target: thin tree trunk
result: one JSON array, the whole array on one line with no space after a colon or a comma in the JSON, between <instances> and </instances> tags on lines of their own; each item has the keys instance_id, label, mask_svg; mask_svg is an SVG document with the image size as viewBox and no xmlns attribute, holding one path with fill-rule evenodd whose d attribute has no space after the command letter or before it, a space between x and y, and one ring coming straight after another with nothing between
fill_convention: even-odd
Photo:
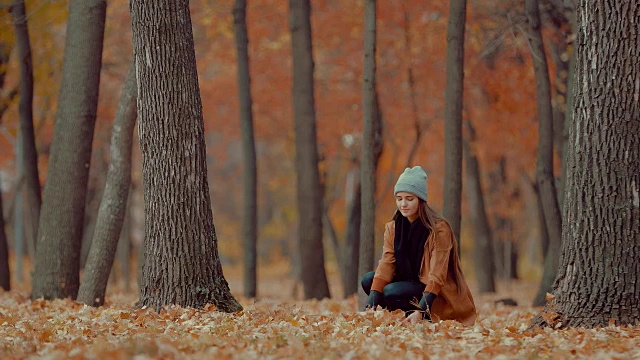
<instances>
[{"instance_id":1,"label":"thin tree trunk","mask_svg":"<svg viewBox=\"0 0 640 360\"><path fill-rule=\"evenodd\" d=\"M249 67L248 40L246 17L246 0L236 0L233 10L237 52L238 56L238 82L239 96L244 162L244 213L243 236L244 258L244 295L251 298L256 296L257 290L257 170L253 120L250 71Z\"/></svg>"},{"instance_id":2,"label":"thin tree trunk","mask_svg":"<svg viewBox=\"0 0 640 360\"><path fill-rule=\"evenodd\" d=\"M462 185L462 121L463 99L464 63L464 43L466 12L466 0L451 0L450 4L447 34L447 60L445 102L445 162L443 214L450 224L458 243L458 249L460 249L461 195Z\"/></svg>"},{"instance_id":3,"label":"thin tree trunk","mask_svg":"<svg viewBox=\"0 0 640 360\"><path fill-rule=\"evenodd\" d=\"M566 110L564 117L563 125L560 131L562 131L561 142L560 146L562 154L561 163L561 172L558 193L559 205L561 209L564 207L565 185L567 176L567 153L568 151L567 147L569 136L569 130L572 125L572 115L571 110L573 106L575 90L574 89L574 80L576 64L575 57L575 49L570 56L567 84L568 84Z\"/></svg>"},{"instance_id":4,"label":"thin tree trunk","mask_svg":"<svg viewBox=\"0 0 640 360\"><path fill-rule=\"evenodd\" d=\"M534 318L533 325L550 325L556 327L602 327L614 322L617 326L638 324L640 320L640 288L637 283L640 272L640 146L638 139L640 128L640 104L638 100L640 65L640 35L637 30L640 8L638 1L596 2L580 0L577 11L578 35L576 53L577 69L573 85L576 92L567 155L567 179L565 197L562 251L559 270L553 288L554 299L544 310L545 315Z\"/></svg>"},{"instance_id":5,"label":"thin tree trunk","mask_svg":"<svg viewBox=\"0 0 640 360\"><path fill-rule=\"evenodd\" d=\"M94 231L82 281L78 293L78 301L93 306L100 306L104 304L106 289L114 259L123 224L131 178L131 156L133 137L133 131L137 114L136 101L137 95L135 70L132 63L127 75L114 121L110 149L110 159L105 188L99 208Z\"/></svg>"},{"instance_id":6,"label":"thin tree trunk","mask_svg":"<svg viewBox=\"0 0 640 360\"><path fill-rule=\"evenodd\" d=\"M567 138L564 129L567 118L567 99L569 86L569 79L571 60L566 58L571 51L565 39L561 39L563 40L561 44L552 44L552 48L550 54L556 69L554 85L554 89L552 105L553 133L553 145L558 158L560 161L560 173L557 181L558 185L556 189L558 198L559 208L562 208L563 194L563 181L562 176L565 166L564 162Z\"/></svg>"},{"instance_id":7,"label":"thin tree trunk","mask_svg":"<svg viewBox=\"0 0 640 360\"><path fill-rule=\"evenodd\" d=\"M107 157L105 156L106 148L102 146L96 148L92 156L91 162L93 166L90 168L85 205L82 236L80 252L80 268L84 270L97 226L97 218L101 201L107 181L106 176L108 169ZM108 143L107 138L108 132L104 131L97 134L104 139L100 142Z\"/></svg>"},{"instance_id":8,"label":"thin tree trunk","mask_svg":"<svg viewBox=\"0 0 640 360\"><path fill-rule=\"evenodd\" d=\"M341 274L343 273L342 264L343 266L343 257L340 244L337 233L333 224L329 216L328 210L326 206L323 209L323 224L325 227L330 241L336 257L336 261L338 265L338 268Z\"/></svg>"},{"instance_id":9,"label":"thin tree trunk","mask_svg":"<svg viewBox=\"0 0 640 360\"><path fill-rule=\"evenodd\" d=\"M499 211L494 215L495 219L495 225L492 231L494 242L494 253L495 271L496 275L506 280L517 279L518 247L517 239L513 235L513 224L508 215ZM507 180L507 166L506 157L501 156L495 169L489 175L489 190L493 198L499 197L506 204L516 201L516 192L508 187Z\"/></svg>"},{"instance_id":10,"label":"thin tree trunk","mask_svg":"<svg viewBox=\"0 0 640 360\"><path fill-rule=\"evenodd\" d=\"M144 261L139 305L158 309L171 304L200 308L209 303L226 312L239 312L242 308L231 294L223 273L218 250L218 242L213 222L209 187L207 180L206 150L201 98L199 88L191 20L188 0L132 0L130 6L137 81L139 134L142 156L145 217L144 236Z\"/></svg>"},{"instance_id":11,"label":"thin tree trunk","mask_svg":"<svg viewBox=\"0 0 640 360\"><path fill-rule=\"evenodd\" d=\"M13 236L14 252L18 260L16 263L16 268L19 269L17 273L17 281L23 281L22 275L23 263L22 255L24 251L25 244L26 246L28 255L33 255L29 245L24 243L26 243L24 234L25 230L23 189L24 187L24 158L22 154L23 150L22 143L22 136L18 132L15 146L16 160L17 184L16 182L13 204Z\"/></svg>"},{"instance_id":12,"label":"thin tree trunk","mask_svg":"<svg viewBox=\"0 0 640 360\"><path fill-rule=\"evenodd\" d=\"M549 245L549 239L548 232L544 215L544 208L540 192L537 183L533 183L532 186L534 190L536 197L537 209L539 221L540 241L541 248L543 256L545 260L548 253ZM539 306L544 304L534 305L535 306Z\"/></svg>"},{"instance_id":13,"label":"thin tree trunk","mask_svg":"<svg viewBox=\"0 0 640 360\"><path fill-rule=\"evenodd\" d=\"M561 218L555 186L555 179L553 173L553 120L551 102L551 95L546 56L540 28L538 0L525 0L525 8L528 25L528 37L533 61L536 80L537 110L539 125L539 143L537 165L537 181L543 206L546 226L549 238L549 247L545 258L543 275L536 299L543 298L547 292L551 290L558 268L559 253L561 245Z\"/></svg>"},{"instance_id":14,"label":"thin tree trunk","mask_svg":"<svg viewBox=\"0 0 640 360\"><path fill-rule=\"evenodd\" d=\"M565 158L568 135L568 128L571 116L571 99L573 95L572 82L575 64L575 54L570 37L575 31L575 10L570 2L564 1L551 1L546 8L549 17L557 35L557 40L552 43L551 59L555 65L556 73L554 84L555 93L553 102L554 146L558 157L560 161L561 173L558 179L558 184L557 188L559 207L563 207L564 188L566 164Z\"/></svg>"},{"instance_id":15,"label":"thin tree trunk","mask_svg":"<svg viewBox=\"0 0 640 360\"><path fill-rule=\"evenodd\" d=\"M18 88L16 87L6 93L6 95L1 93L0 94L0 119L14 99L18 94Z\"/></svg>"},{"instance_id":16,"label":"thin tree trunk","mask_svg":"<svg viewBox=\"0 0 640 360\"><path fill-rule=\"evenodd\" d=\"M113 264L111 270L107 284L107 288L111 285L117 285L124 282L124 291L130 291L130 274L131 242L131 232L130 203L132 188L132 183L129 190L129 195L126 206L122 227L118 241Z\"/></svg>"},{"instance_id":17,"label":"thin tree trunk","mask_svg":"<svg viewBox=\"0 0 640 360\"><path fill-rule=\"evenodd\" d=\"M497 276L503 279L506 279L506 275L504 256L505 239L506 239L504 227L505 219L501 213L499 212L493 215L495 218L495 226L492 232L494 236L494 256L495 272ZM489 173L489 181L488 186L491 199L498 197L508 202L508 198L504 196L505 191L505 174L506 158L502 155L497 163L496 167Z\"/></svg>"},{"instance_id":18,"label":"thin tree trunk","mask_svg":"<svg viewBox=\"0 0 640 360\"><path fill-rule=\"evenodd\" d=\"M5 226L2 199L2 187L0 183L0 286L8 292L10 289L10 273L8 247ZM5 81L6 71L6 66L9 60L10 50L0 41L0 92L3 90ZM0 97L0 124L4 113L7 108L4 104L6 99ZM22 271L21 260L21 253L16 252L17 265L17 271ZM17 246L22 244L16 244Z\"/></svg>"},{"instance_id":19,"label":"thin tree trunk","mask_svg":"<svg viewBox=\"0 0 640 360\"><path fill-rule=\"evenodd\" d=\"M507 279L505 267L504 252L505 245L503 237L499 223L499 218L496 222L496 231L494 231L495 237L493 252L494 252L494 269L496 276L502 279Z\"/></svg>"},{"instance_id":20,"label":"thin tree trunk","mask_svg":"<svg viewBox=\"0 0 640 360\"><path fill-rule=\"evenodd\" d=\"M130 184L129 196L127 202L122 228L116 251L116 258L120 266L120 271L121 279L124 283L124 290L128 292L131 290L131 266L132 244L131 237L132 239L131 229L132 225L131 212L131 201L132 197L131 195L132 189Z\"/></svg>"},{"instance_id":21,"label":"thin tree trunk","mask_svg":"<svg viewBox=\"0 0 640 360\"><path fill-rule=\"evenodd\" d=\"M343 255L342 277L343 287L343 293L345 297L358 293L359 285L358 277L359 265L360 230L361 224L361 201L362 193L360 183L360 171L358 166L353 171L353 178L352 191L353 195L350 201L347 205L347 220L345 236L345 241Z\"/></svg>"},{"instance_id":22,"label":"thin tree trunk","mask_svg":"<svg viewBox=\"0 0 640 360\"><path fill-rule=\"evenodd\" d=\"M364 53L363 76L363 135L361 169L361 212L359 258L358 278L362 278L365 274L374 268L375 246L375 159L376 97L376 68L377 0L365 0L364 32ZM360 290L359 307L364 306L365 294Z\"/></svg>"},{"instance_id":23,"label":"thin tree trunk","mask_svg":"<svg viewBox=\"0 0 640 360\"><path fill-rule=\"evenodd\" d=\"M23 162L24 189L27 220L26 242L31 254L35 253L35 242L40 213L41 201L41 186L39 178L38 163L33 121L33 71L30 38L29 34L24 0L14 0L11 11L13 16L18 56L20 60L20 101L19 105L20 123L20 132Z\"/></svg>"},{"instance_id":24,"label":"thin tree trunk","mask_svg":"<svg viewBox=\"0 0 640 360\"><path fill-rule=\"evenodd\" d=\"M572 110L574 106L574 99L576 91L574 88L575 84L576 61L575 40L574 43L574 47L570 55L568 67L566 110L562 130L562 140L561 147L562 151L561 166L562 171L559 184L559 203L561 210L564 206L565 186L567 176L567 147L569 136L569 130L572 125L573 127L573 115ZM571 12L570 20L571 28L574 34L577 30L575 10Z\"/></svg>"},{"instance_id":25,"label":"thin tree trunk","mask_svg":"<svg viewBox=\"0 0 640 360\"><path fill-rule=\"evenodd\" d=\"M18 93L18 89L14 88L10 91L7 92L3 91L5 83L6 71L12 49L12 47L0 41L0 125L1 123L2 117L8 108L9 105Z\"/></svg>"},{"instance_id":26,"label":"thin tree trunk","mask_svg":"<svg viewBox=\"0 0 640 360\"><path fill-rule=\"evenodd\" d=\"M513 241L509 241L507 244L506 259L509 265L507 274L509 279L514 280L519 279L519 275L517 266L518 262L519 254L519 248L518 243ZM513 239L513 222L510 220L506 220L505 227L509 236L509 240Z\"/></svg>"},{"instance_id":27,"label":"thin tree trunk","mask_svg":"<svg viewBox=\"0 0 640 360\"><path fill-rule=\"evenodd\" d=\"M0 183L0 287L6 291L10 291L10 281L11 277L10 274L9 259L7 239L5 231L3 209L1 185Z\"/></svg>"},{"instance_id":28,"label":"thin tree trunk","mask_svg":"<svg viewBox=\"0 0 640 360\"><path fill-rule=\"evenodd\" d=\"M474 227L474 259L476 278L479 292L484 293L495 292L493 246L493 240L487 215L485 209L485 205L478 159L473 148L476 141L476 137L475 130L470 122L466 121L469 139L464 141L464 151L467 168L468 195Z\"/></svg>"},{"instance_id":29,"label":"thin tree trunk","mask_svg":"<svg viewBox=\"0 0 640 360\"><path fill-rule=\"evenodd\" d=\"M549 234L544 213L544 208L540 191L538 186L534 182L533 186L535 193L538 212L538 217L540 237L540 242L543 258L543 263L546 263L546 260L549 254L549 245L550 243ZM544 306L546 302L546 294L548 290L542 291L539 290L534 299L532 305L535 306ZM547 284L541 284L540 288L550 289L553 283L549 283L549 278L546 278Z\"/></svg>"},{"instance_id":30,"label":"thin tree trunk","mask_svg":"<svg viewBox=\"0 0 640 360\"><path fill-rule=\"evenodd\" d=\"M328 283L324 266L324 255L322 237L322 216L323 198L319 175L314 92L314 64L312 52L311 15L310 0L290 0L290 27L292 44L293 66L293 101L295 124L296 159L297 179L297 196L299 220L298 230L299 248L301 260L304 265L301 269L301 278L303 285L305 299L330 297Z\"/></svg>"},{"instance_id":31,"label":"thin tree trunk","mask_svg":"<svg viewBox=\"0 0 640 360\"><path fill-rule=\"evenodd\" d=\"M69 4L69 14L61 86L46 184L43 197L43 205L39 224L32 297L34 299L42 297L47 299L71 297L75 299L79 284L79 265L85 203L99 88L106 7L106 0L71 0Z\"/></svg>"},{"instance_id":32,"label":"thin tree trunk","mask_svg":"<svg viewBox=\"0 0 640 360\"><path fill-rule=\"evenodd\" d=\"M411 167L413 164L413 159L419 148L421 143L423 131L424 131L421 121L418 108L418 101L416 92L415 79L411 58L409 57L407 68L407 78L409 89L409 97L411 105L411 111L414 122L415 135L415 139L409 150L409 154L407 157L406 167ZM404 27L403 29L405 41L405 54L410 55L412 47L410 32L410 14L406 7L407 1L403 2L404 23Z\"/></svg>"}]
</instances>

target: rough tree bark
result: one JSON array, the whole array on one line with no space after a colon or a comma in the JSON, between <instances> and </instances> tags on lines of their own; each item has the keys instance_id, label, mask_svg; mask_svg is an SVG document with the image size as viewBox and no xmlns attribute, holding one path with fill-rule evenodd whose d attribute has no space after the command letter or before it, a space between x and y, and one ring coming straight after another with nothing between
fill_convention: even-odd
<instances>
[{"instance_id":1,"label":"rough tree bark","mask_svg":"<svg viewBox=\"0 0 640 360\"><path fill-rule=\"evenodd\" d=\"M606 327L611 321L618 325L640 323L640 288L637 283L640 272L640 145L640 105L638 98L640 79L640 36L637 25L640 14L640 5L637 1L623 0L615 2L580 0L577 9L576 75L574 80L575 102L572 111L573 125L570 130L567 158L567 179L565 195L562 253L557 277L553 288L554 300L548 303L543 314L534 319L533 324L563 327Z\"/></svg>"},{"instance_id":2,"label":"rough tree bark","mask_svg":"<svg viewBox=\"0 0 640 360\"><path fill-rule=\"evenodd\" d=\"M93 306L100 306L104 304L106 289L121 232L125 214L131 177L131 156L133 137L133 131L137 114L136 101L137 95L135 70L132 63L126 77L120 100L115 117L110 146L110 158L105 188L99 208L92 240L78 294L78 301Z\"/></svg>"},{"instance_id":3,"label":"rough tree bark","mask_svg":"<svg viewBox=\"0 0 640 360\"><path fill-rule=\"evenodd\" d=\"M79 264L85 202L93 136L96 114L102 57L106 4L106 0L70 0L69 5L69 14L60 92L42 207L38 231L35 269L33 277L32 299L43 297L47 299L71 297L75 299L79 284Z\"/></svg>"},{"instance_id":4,"label":"rough tree bark","mask_svg":"<svg viewBox=\"0 0 640 360\"><path fill-rule=\"evenodd\" d=\"M145 221L144 232L144 261L138 306L154 307L158 310L170 304L200 308L209 303L226 312L238 312L243 308L232 296L222 271L212 213L207 177L203 114L197 74L193 35L188 0L131 0L130 7L137 80L139 135L142 155Z\"/></svg>"},{"instance_id":5,"label":"rough tree bark","mask_svg":"<svg viewBox=\"0 0 640 360\"><path fill-rule=\"evenodd\" d=\"M458 242L458 250L460 248L461 197L462 185L462 120L463 98L464 62L464 43L466 12L466 0L451 0L450 4L447 34L447 60L445 102L445 164L444 185L443 216L447 219Z\"/></svg>"},{"instance_id":6,"label":"rough tree bark","mask_svg":"<svg viewBox=\"0 0 640 360\"><path fill-rule=\"evenodd\" d=\"M467 167L467 181L468 185L467 190L474 229L474 258L475 272L478 289L480 293L496 292L494 274L495 265L494 262L493 239L485 207L479 163L474 149L474 145L476 141L476 134L472 124L468 121L465 122L469 139L464 141L464 150L465 160Z\"/></svg>"},{"instance_id":7,"label":"rough tree bark","mask_svg":"<svg viewBox=\"0 0 640 360\"><path fill-rule=\"evenodd\" d=\"M26 203L26 213L28 217L26 232L26 239L30 254L35 254L35 242L40 213L41 201L41 186L39 178L38 163L33 121L33 71L30 38L28 29L26 12L24 0L14 0L11 9L16 37L16 46L20 63L20 81L19 92L20 96L19 109L22 164L23 165L22 174L24 178L24 191Z\"/></svg>"},{"instance_id":8,"label":"rough tree bark","mask_svg":"<svg viewBox=\"0 0 640 360\"><path fill-rule=\"evenodd\" d=\"M545 222L548 233L549 245L545 258L543 274L540 286L534 301L534 306L542 306L545 301L545 295L552 287L558 267L559 252L561 245L561 231L562 223L558 202L553 171L553 119L551 101L551 94L546 55L540 27L541 28L538 4L538 0L525 0L525 7L528 29L528 36L533 62L536 81L537 111L539 126L539 143L537 163L537 181L544 212Z\"/></svg>"},{"instance_id":9,"label":"rough tree bark","mask_svg":"<svg viewBox=\"0 0 640 360\"><path fill-rule=\"evenodd\" d=\"M300 269L305 299L330 297L328 283L324 266L324 255L322 237L322 217L323 199L318 166L318 157L316 129L314 89L314 64L312 52L311 17L311 8L309 0L289 0L290 12L289 16L292 46L293 74L293 101L295 128L296 168L298 214L299 218L298 232L300 259L304 266Z\"/></svg>"},{"instance_id":10,"label":"rough tree bark","mask_svg":"<svg viewBox=\"0 0 640 360\"><path fill-rule=\"evenodd\" d=\"M238 56L238 84L243 153L244 180L244 202L243 237L244 259L244 295L251 298L256 297L257 289L257 170L253 120L250 71L249 67L248 40L246 17L246 0L236 0L233 10L236 45Z\"/></svg>"}]
</instances>

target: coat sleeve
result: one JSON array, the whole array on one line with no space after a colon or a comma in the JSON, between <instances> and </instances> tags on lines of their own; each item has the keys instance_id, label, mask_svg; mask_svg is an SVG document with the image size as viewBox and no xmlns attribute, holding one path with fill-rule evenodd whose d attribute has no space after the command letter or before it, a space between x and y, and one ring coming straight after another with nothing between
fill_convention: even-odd
<instances>
[{"instance_id":1,"label":"coat sleeve","mask_svg":"<svg viewBox=\"0 0 640 360\"><path fill-rule=\"evenodd\" d=\"M383 292L384 287L391 282L395 274L395 264L394 239L395 233L393 228L394 222L390 222L385 225L383 253L376 269L371 289L376 291Z\"/></svg>"},{"instance_id":2,"label":"coat sleeve","mask_svg":"<svg viewBox=\"0 0 640 360\"><path fill-rule=\"evenodd\" d=\"M453 247L453 236L450 228L443 220L436 225L436 235L433 239L434 242L432 248L431 246L428 271L427 284L425 291L438 295L447 278L451 251Z\"/></svg>"}]
</instances>

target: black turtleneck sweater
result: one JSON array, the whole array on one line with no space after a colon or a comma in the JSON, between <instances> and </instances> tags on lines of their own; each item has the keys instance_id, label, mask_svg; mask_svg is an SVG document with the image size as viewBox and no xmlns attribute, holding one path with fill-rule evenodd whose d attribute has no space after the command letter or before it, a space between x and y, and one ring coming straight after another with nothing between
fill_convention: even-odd
<instances>
[{"instance_id":1,"label":"black turtleneck sweater","mask_svg":"<svg viewBox=\"0 0 640 360\"><path fill-rule=\"evenodd\" d=\"M396 264L396 273L393 281L403 281L412 280L419 281L419 274L424 252L424 247L430 231L427 229L419 218L412 222L403 216L399 216L395 221L395 227L394 248Z\"/></svg>"}]
</instances>

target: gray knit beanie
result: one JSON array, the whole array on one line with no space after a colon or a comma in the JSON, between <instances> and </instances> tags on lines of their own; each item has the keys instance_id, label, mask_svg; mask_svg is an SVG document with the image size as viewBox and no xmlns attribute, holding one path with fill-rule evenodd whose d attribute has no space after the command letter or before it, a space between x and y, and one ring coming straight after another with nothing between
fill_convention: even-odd
<instances>
[{"instance_id":1,"label":"gray knit beanie","mask_svg":"<svg viewBox=\"0 0 640 360\"><path fill-rule=\"evenodd\" d=\"M421 166L415 166L412 168L406 168L399 178L394 188L394 195L400 192L410 192L426 202L428 197L427 194L427 175Z\"/></svg>"}]
</instances>

